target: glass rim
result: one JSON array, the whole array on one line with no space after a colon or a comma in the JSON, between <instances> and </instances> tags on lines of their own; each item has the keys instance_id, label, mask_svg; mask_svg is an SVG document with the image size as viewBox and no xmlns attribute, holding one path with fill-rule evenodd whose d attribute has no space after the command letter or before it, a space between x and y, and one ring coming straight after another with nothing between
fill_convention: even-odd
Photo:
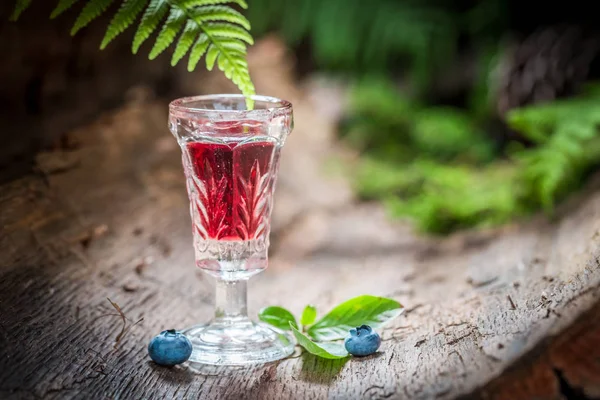
<instances>
[{"instance_id":1,"label":"glass rim","mask_svg":"<svg viewBox=\"0 0 600 400\"><path fill-rule=\"evenodd\" d=\"M168 109L172 112L206 114L233 115L255 116L277 114L284 114L291 111L293 105L289 101L270 96L256 95L248 96L253 100L266 105L266 108L257 108L250 110L231 110L227 109L221 110L198 106L189 105L195 102L214 100L215 101L233 99L244 99L247 97L242 94L209 94L183 97L171 101Z\"/></svg>"}]
</instances>

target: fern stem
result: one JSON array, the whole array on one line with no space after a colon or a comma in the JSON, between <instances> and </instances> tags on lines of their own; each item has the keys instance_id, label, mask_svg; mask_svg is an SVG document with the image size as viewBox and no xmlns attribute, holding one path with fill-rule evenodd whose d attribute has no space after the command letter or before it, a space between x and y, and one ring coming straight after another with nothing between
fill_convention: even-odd
<instances>
[{"instance_id":1,"label":"fern stem","mask_svg":"<svg viewBox=\"0 0 600 400\"><path fill-rule=\"evenodd\" d=\"M222 56L224 56L232 65L236 65L235 60L230 57L228 53L218 42L210 33L204 26L204 23L198 20L197 17L192 14L187 7L183 6L176 0L166 0L169 5L174 6L181 9L184 13L188 19L192 20L197 23L202 32L206 35L211 44L217 48ZM246 105L249 110L253 109L254 102L249 96L254 93L249 93L248 90L244 90L244 94L246 98ZM251 92L254 92L254 87L251 83Z\"/></svg>"},{"instance_id":2,"label":"fern stem","mask_svg":"<svg viewBox=\"0 0 600 400\"><path fill-rule=\"evenodd\" d=\"M180 6L177 1L166 0L168 1L166 2L173 6L180 7L188 19L193 20L206 35L213 46L217 47L219 51L227 57L227 54L223 52L223 49L212 36L203 26L203 23L198 21L189 11L186 7ZM234 61L231 58L230 61Z\"/></svg>"}]
</instances>

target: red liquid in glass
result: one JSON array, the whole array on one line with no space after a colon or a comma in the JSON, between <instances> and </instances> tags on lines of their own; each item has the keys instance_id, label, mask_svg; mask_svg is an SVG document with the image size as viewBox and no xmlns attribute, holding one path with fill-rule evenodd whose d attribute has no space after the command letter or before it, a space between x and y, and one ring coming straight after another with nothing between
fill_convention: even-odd
<instances>
[{"instance_id":1,"label":"red liquid in glass","mask_svg":"<svg viewBox=\"0 0 600 400\"><path fill-rule=\"evenodd\" d=\"M188 142L186 148L190 165L187 173L193 173L193 177L187 181L190 187L190 200L198 217L194 220L194 229L202 239L225 240L249 240L263 237L268 231L273 179L276 172L273 164L275 161L276 143L263 136L253 137L246 132L241 137L243 127L237 125L219 133L219 142L208 141Z\"/></svg>"}]
</instances>

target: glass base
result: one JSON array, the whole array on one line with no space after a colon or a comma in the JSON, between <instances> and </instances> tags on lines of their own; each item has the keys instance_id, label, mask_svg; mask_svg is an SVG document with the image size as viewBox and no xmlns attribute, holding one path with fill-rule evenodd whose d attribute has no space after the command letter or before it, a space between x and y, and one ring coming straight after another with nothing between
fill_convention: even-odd
<instances>
[{"instance_id":1,"label":"glass base","mask_svg":"<svg viewBox=\"0 0 600 400\"><path fill-rule=\"evenodd\" d=\"M210 324L197 325L183 331L193 345L193 350L189 362L194 363L216 365L241 365L265 363L285 358L293 353L295 344L292 335L261 323L256 323L245 317L224 318L213 320Z\"/></svg>"}]
</instances>

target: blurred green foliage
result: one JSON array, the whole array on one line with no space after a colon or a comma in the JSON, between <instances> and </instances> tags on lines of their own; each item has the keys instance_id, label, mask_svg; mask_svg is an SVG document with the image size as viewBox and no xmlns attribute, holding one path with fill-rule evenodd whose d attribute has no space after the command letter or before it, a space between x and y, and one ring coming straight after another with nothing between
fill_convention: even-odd
<instances>
[{"instance_id":1,"label":"blurred green foliage","mask_svg":"<svg viewBox=\"0 0 600 400\"><path fill-rule=\"evenodd\" d=\"M512 146L510 151L503 152L465 110L421 106L402 97L390 84L368 82L356 86L353 91L352 116L342 129L342 135L350 144L365 153L353 172L356 190L363 199L382 199L393 216L411 217L423 232L446 233L466 227L498 225L545 207L550 212L555 201L579 186L586 172L600 163L600 90L594 87L576 99L557 101L550 104L533 106L512 111L508 118L510 126L535 141L537 147Z\"/></svg>"},{"instance_id":2,"label":"blurred green foliage","mask_svg":"<svg viewBox=\"0 0 600 400\"><path fill-rule=\"evenodd\" d=\"M352 95L351 116L344 124L353 128L344 130L342 134L353 147L370 154L392 159L405 159L416 153L434 158L440 161L461 161L478 163L491 160L496 152L494 145L488 138L486 132L479 127L469 115L458 109L450 107L427 107L419 104L415 101L403 96L386 80L368 79L357 84Z\"/></svg>"},{"instance_id":3,"label":"blurred green foliage","mask_svg":"<svg viewBox=\"0 0 600 400\"><path fill-rule=\"evenodd\" d=\"M332 0L253 0L248 12L254 35L260 35L271 30L279 32L290 46L295 46L304 41L310 42L313 58L319 67L342 72L365 74L400 72L407 76L416 92L422 91L429 85L436 70L449 65L458 54L459 39L463 36L471 37L476 45L487 45L502 26L505 3L501 0L473 1L471 5L459 7L439 0Z\"/></svg>"},{"instance_id":4,"label":"blurred green foliage","mask_svg":"<svg viewBox=\"0 0 600 400\"><path fill-rule=\"evenodd\" d=\"M600 85L594 85L577 98L558 101L546 105L532 106L512 111L508 117L508 124L535 142L537 147L515 151L512 155L516 162L523 166L520 176L529 191L529 198L536 206L542 206L550 213L556 200L573 190L578 188L584 176L591 168L600 164Z\"/></svg>"},{"instance_id":5,"label":"blurred green foliage","mask_svg":"<svg viewBox=\"0 0 600 400\"><path fill-rule=\"evenodd\" d=\"M505 147L493 139L488 125L493 118L494 83L491 74L504 51L502 36L507 30L506 2L499 0L448 2L436 0L313 0L253 0L248 14L255 36L275 29L293 47L301 43L309 44L316 67L349 75L359 82L353 90L350 114L341 126L340 134L347 143L361 152L362 156L352 173L356 190L362 198L382 200L392 215L412 218L423 232L446 233L463 228L501 224L543 208L551 212L555 202L579 186L588 171L600 162L600 86L593 87L578 98L514 110L506 117L509 127L532 141L534 146L511 143ZM439 105L433 88L441 72L450 71L465 50L475 65L459 108ZM403 77L403 90L397 89L392 79Z\"/></svg>"}]
</instances>

